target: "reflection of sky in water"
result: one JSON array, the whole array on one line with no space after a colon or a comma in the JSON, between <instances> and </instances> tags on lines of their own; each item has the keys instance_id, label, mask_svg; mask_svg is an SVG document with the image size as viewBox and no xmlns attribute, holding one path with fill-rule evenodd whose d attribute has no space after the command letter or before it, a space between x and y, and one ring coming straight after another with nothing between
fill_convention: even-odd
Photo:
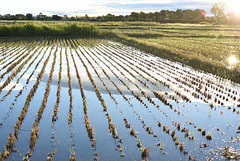
<instances>
[{"instance_id":1,"label":"reflection of sky in water","mask_svg":"<svg viewBox=\"0 0 240 161\"><path fill-rule=\"evenodd\" d=\"M90 80L89 79L87 74L83 75L81 75L81 79L83 86L84 90L87 90L94 91L94 89ZM101 92L102 93L106 94L108 93L102 83L98 77L95 73L94 74L92 70L91 74L97 86ZM78 78L77 78L75 73L71 72L71 82L72 88L76 89L80 89L79 88ZM61 86L66 87L68 87L68 80L67 71L62 71L62 73ZM53 75L52 80L52 84L57 85L59 76L58 77L58 72L54 72ZM120 94L112 83L107 85L109 86L108 87L113 94ZM122 88L125 86L122 84L123 83L119 84L118 85L125 94L131 94L126 88ZM42 80L47 82L48 81L49 73L44 73ZM138 90L135 86L131 84L131 86L129 83L129 86L132 90L136 91ZM101 75L101 77L104 82L108 81L108 78L105 76ZM119 78L123 79L126 83L127 82L126 78L122 77ZM112 80L115 82L117 81L117 78L114 77ZM79 69L82 70L86 70L83 68ZM108 74L111 78L111 74L108 73ZM147 92L150 93L150 91L145 91Z\"/></svg>"},{"instance_id":2,"label":"reflection of sky in water","mask_svg":"<svg viewBox=\"0 0 240 161\"><path fill-rule=\"evenodd\" d=\"M8 91L9 90L15 85L16 85L16 87L12 89L15 90L21 90L23 86L21 83L16 84L16 82L11 82L10 84L3 89L4 90ZM3 84L3 82L0 82L0 86L4 85Z\"/></svg>"},{"instance_id":3,"label":"reflection of sky in water","mask_svg":"<svg viewBox=\"0 0 240 161\"><path fill-rule=\"evenodd\" d=\"M25 73L22 77L22 78L27 80L29 78L30 74ZM38 79L32 76L30 80L31 81L36 81ZM41 70L36 70L37 73L41 72L39 71Z\"/></svg>"}]
</instances>

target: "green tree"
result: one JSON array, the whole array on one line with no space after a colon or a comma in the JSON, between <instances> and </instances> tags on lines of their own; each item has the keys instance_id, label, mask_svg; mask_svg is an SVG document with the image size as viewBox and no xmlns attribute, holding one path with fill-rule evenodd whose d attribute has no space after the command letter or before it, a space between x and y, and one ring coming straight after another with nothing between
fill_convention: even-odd
<instances>
[{"instance_id":1,"label":"green tree","mask_svg":"<svg viewBox=\"0 0 240 161\"><path fill-rule=\"evenodd\" d=\"M27 13L26 16L27 21L28 20L32 20L33 19L33 15L31 13Z\"/></svg>"},{"instance_id":2,"label":"green tree","mask_svg":"<svg viewBox=\"0 0 240 161\"><path fill-rule=\"evenodd\" d=\"M217 24L222 23L226 20L226 16L224 12L226 4L221 2L217 3L216 3L212 6L211 11L211 13L214 14L214 17Z\"/></svg>"},{"instance_id":3,"label":"green tree","mask_svg":"<svg viewBox=\"0 0 240 161\"><path fill-rule=\"evenodd\" d=\"M56 20L57 21L62 19L62 17L57 15L52 15L52 20Z\"/></svg>"},{"instance_id":4,"label":"green tree","mask_svg":"<svg viewBox=\"0 0 240 161\"><path fill-rule=\"evenodd\" d=\"M175 13L175 19L181 20L183 17L183 10L181 9L177 9Z\"/></svg>"},{"instance_id":5,"label":"green tree","mask_svg":"<svg viewBox=\"0 0 240 161\"><path fill-rule=\"evenodd\" d=\"M161 20L165 20L167 16L167 12L169 11L166 10L161 10L160 13L160 18Z\"/></svg>"},{"instance_id":6,"label":"green tree","mask_svg":"<svg viewBox=\"0 0 240 161\"><path fill-rule=\"evenodd\" d=\"M130 19L130 20L137 21L139 20L139 13L135 12L131 12Z\"/></svg>"},{"instance_id":7,"label":"green tree","mask_svg":"<svg viewBox=\"0 0 240 161\"><path fill-rule=\"evenodd\" d=\"M88 14L85 14L84 19L85 20L87 20L88 22L89 18Z\"/></svg>"},{"instance_id":8,"label":"green tree","mask_svg":"<svg viewBox=\"0 0 240 161\"><path fill-rule=\"evenodd\" d=\"M46 20L47 18L47 16L42 14L42 12L40 12L38 16L37 14L37 20Z\"/></svg>"},{"instance_id":9,"label":"green tree","mask_svg":"<svg viewBox=\"0 0 240 161\"><path fill-rule=\"evenodd\" d=\"M140 21L145 21L147 16L147 14L142 11L139 13Z\"/></svg>"},{"instance_id":10,"label":"green tree","mask_svg":"<svg viewBox=\"0 0 240 161\"><path fill-rule=\"evenodd\" d=\"M106 15L105 18L107 21L115 21L115 15L113 15L109 13L109 14Z\"/></svg>"}]
</instances>

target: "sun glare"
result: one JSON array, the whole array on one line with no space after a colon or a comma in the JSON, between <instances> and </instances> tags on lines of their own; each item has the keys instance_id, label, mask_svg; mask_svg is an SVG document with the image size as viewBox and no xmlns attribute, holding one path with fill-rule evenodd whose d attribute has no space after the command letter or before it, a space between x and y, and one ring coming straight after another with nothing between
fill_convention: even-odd
<instances>
[{"instance_id":1,"label":"sun glare","mask_svg":"<svg viewBox=\"0 0 240 161\"><path fill-rule=\"evenodd\" d=\"M234 12L237 16L240 16L240 1L238 0L228 0L226 1L227 7L228 7L230 11Z\"/></svg>"},{"instance_id":2,"label":"sun glare","mask_svg":"<svg viewBox=\"0 0 240 161\"><path fill-rule=\"evenodd\" d=\"M236 57L232 55L233 56L230 56L228 60L229 60L229 64L232 65L236 64L238 61Z\"/></svg>"}]
</instances>

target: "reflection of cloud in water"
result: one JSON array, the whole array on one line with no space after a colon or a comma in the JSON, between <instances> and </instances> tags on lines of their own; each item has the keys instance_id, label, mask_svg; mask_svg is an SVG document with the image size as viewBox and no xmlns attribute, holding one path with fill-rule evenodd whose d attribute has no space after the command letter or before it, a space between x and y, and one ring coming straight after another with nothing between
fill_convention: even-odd
<instances>
[{"instance_id":1,"label":"reflection of cloud in water","mask_svg":"<svg viewBox=\"0 0 240 161\"><path fill-rule=\"evenodd\" d=\"M25 73L22 77L24 79L28 79L30 75L30 74Z\"/></svg>"},{"instance_id":2,"label":"reflection of cloud in water","mask_svg":"<svg viewBox=\"0 0 240 161\"><path fill-rule=\"evenodd\" d=\"M81 79L83 86L84 90L93 91L94 91L94 87L92 86L91 82L86 74L84 75L81 74ZM97 86L101 92L101 93L106 94L108 93L102 83L98 77L95 73L91 73L92 76ZM131 95L131 94L125 86L115 77L110 74L108 74L111 78L120 88L123 93L127 95ZM119 94L119 93L116 88L109 80L106 76L101 75L102 80L107 84L107 86L112 93L113 94ZM71 76L72 88L77 89L79 89L79 85L78 80L75 74L76 73L71 73ZM68 79L67 72L63 70L62 75L61 86L69 88L68 87ZM53 75L52 84L57 85L58 83L58 72L54 72ZM43 76L42 81L48 82L49 73L44 73ZM139 92L139 90L132 84L127 84L130 88L132 90L135 92ZM152 92L149 90L145 90L146 93L150 95L151 95ZM125 82L127 82L126 78L118 76Z\"/></svg>"},{"instance_id":3,"label":"reflection of cloud in water","mask_svg":"<svg viewBox=\"0 0 240 161\"><path fill-rule=\"evenodd\" d=\"M10 82L12 83L8 84L9 85L2 90L4 90L8 91L9 90L15 85L17 86L12 90L21 90L23 86L21 83L16 84L16 82ZM2 86L4 82L0 82L0 86Z\"/></svg>"},{"instance_id":4,"label":"reflection of cloud in water","mask_svg":"<svg viewBox=\"0 0 240 161\"><path fill-rule=\"evenodd\" d=\"M30 81L36 81L38 79L36 78L37 76L40 71L41 70L37 70L35 71L37 74L34 78L34 74L31 78ZM29 78L30 74L25 73L22 77L22 78L27 80Z\"/></svg>"}]
</instances>

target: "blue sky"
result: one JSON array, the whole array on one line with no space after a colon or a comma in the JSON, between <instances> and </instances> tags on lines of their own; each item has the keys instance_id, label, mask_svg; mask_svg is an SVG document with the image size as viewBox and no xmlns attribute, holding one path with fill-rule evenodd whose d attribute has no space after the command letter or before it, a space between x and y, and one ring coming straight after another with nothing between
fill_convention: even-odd
<instances>
[{"instance_id":1,"label":"blue sky","mask_svg":"<svg viewBox=\"0 0 240 161\"><path fill-rule=\"evenodd\" d=\"M123 14L122 15L130 14L133 11L138 12L142 11L147 12L152 12L159 11L165 9L171 10L182 9L202 9L206 11L208 16L210 13L210 9L214 3L221 0L120 0L116 1L108 0L52 0L11 0L3 1L0 6L0 14L6 14L8 13L13 14L22 13L24 14L29 13L33 13L35 16L41 12L48 15L56 14L61 15L70 15L68 16L77 15L82 16L86 14L92 16L105 15L109 13L117 15ZM230 2L234 3L240 0L223 0L221 1Z\"/></svg>"}]
</instances>

